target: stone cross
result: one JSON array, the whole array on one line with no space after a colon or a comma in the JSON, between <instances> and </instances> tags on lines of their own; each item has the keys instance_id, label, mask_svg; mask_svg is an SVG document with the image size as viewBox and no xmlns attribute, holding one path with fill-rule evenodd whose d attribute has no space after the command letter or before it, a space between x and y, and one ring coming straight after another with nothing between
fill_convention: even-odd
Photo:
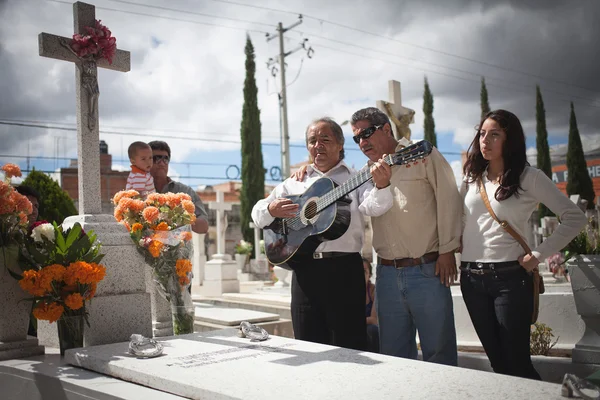
<instances>
[{"instance_id":1,"label":"stone cross","mask_svg":"<svg viewBox=\"0 0 600 400\"><path fill-rule=\"evenodd\" d=\"M117 50L111 65L106 59L92 60L79 58L70 48L72 39L41 32L38 37L40 56L73 62L76 67L76 102L78 149L78 182L79 214L101 214L101 192L98 113L98 101L99 91L97 79L97 67L123 72L128 72L130 68L130 52ZM80 2L73 3L74 27L74 33L87 34L86 27L95 27L95 6Z\"/></svg>"},{"instance_id":2,"label":"stone cross","mask_svg":"<svg viewBox=\"0 0 600 400\"><path fill-rule=\"evenodd\" d=\"M404 137L410 141L411 132L408 124L414 123L414 117L415 111L401 105L401 95L400 82L393 80L388 81L389 89L389 101L378 100L376 103L377 107L389 117L395 138L399 140Z\"/></svg>"},{"instance_id":3,"label":"stone cross","mask_svg":"<svg viewBox=\"0 0 600 400\"><path fill-rule=\"evenodd\" d=\"M224 202L224 193L221 191L216 191L216 202L209 202L209 208L216 211L217 216L216 220L217 240L217 254L225 254L225 235L226 223L227 223L225 211L230 211L232 208L232 204Z\"/></svg>"}]
</instances>

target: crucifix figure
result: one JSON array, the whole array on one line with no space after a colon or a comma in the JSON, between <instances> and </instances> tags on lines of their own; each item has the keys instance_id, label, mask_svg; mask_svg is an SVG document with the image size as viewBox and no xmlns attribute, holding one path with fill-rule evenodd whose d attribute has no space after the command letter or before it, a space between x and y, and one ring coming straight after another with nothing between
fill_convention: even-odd
<instances>
[{"instance_id":1,"label":"crucifix figure","mask_svg":"<svg viewBox=\"0 0 600 400\"><path fill-rule=\"evenodd\" d=\"M377 107L389 117L394 135L396 139L407 138L405 139L410 140L411 132L408 124L414 123L414 117L415 111L401 105L401 97L400 82L393 80L388 81L389 87L389 102L381 100L376 101Z\"/></svg>"},{"instance_id":2,"label":"crucifix figure","mask_svg":"<svg viewBox=\"0 0 600 400\"><path fill-rule=\"evenodd\" d=\"M225 211L230 211L232 208L232 204L224 202L224 193L220 191L216 191L216 201L214 202L210 201L208 205L210 209L215 210L217 215L216 221L217 239L217 254L225 254L225 232L227 228L227 220L226 216Z\"/></svg>"},{"instance_id":3,"label":"crucifix figure","mask_svg":"<svg viewBox=\"0 0 600 400\"><path fill-rule=\"evenodd\" d=\"M101 214L100 167L98 109L99 86L97 80L97 68L99 67L127 73L130 69L130 53L117 49L111 65L105 58L96 59L88 57L82 58L78 57L71 47L72 39L41 32L38 37L39 43L39 55L45 57L68 61L75 63L76 69L76 94L78 145L78 182L79 214ZM96 27L95 6L77 1L73 4L74 24L74 30L76 34L87 35L86 27Z\"/></svg>"}]
</instances>

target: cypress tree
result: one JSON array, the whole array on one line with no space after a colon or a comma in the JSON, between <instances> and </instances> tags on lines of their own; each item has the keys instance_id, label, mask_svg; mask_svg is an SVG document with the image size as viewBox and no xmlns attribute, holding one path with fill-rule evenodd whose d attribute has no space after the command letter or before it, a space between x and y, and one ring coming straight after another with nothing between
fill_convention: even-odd
<instances>
[{"instance_id":1,"label":"cypress tree","mask_svg":"<svg viewBox=\"0 0 600 400\"><path fill-rule=\"evenodd\" d=\"M545 109L542 96L539 85L536 85L536 136L537 158L537 167L541 170L550 178L552 178L551 164L546 125ZM540 203L539 210L539 217L551 216L554 214L544 205Z\"/></svg>"},{"instance_id":2,"label":"cypress tree","mask_svg":"<svg viewBox=\"0 0 600 400\"><path fill-rule=\"evenodd\" d=\"M486 86L484 77L482 77L481 80L480 98L481 114L481 120L489 111L490 113L490 108L489 104L487 87Z\"/></svg>"},{"instance_id":3,"label":"cypress tree","mask_svg":"<svg viewBox=\"0 0 600 400\"><path fill-rule=\"evenodd\" d=\"M242 112L241 131L241 145L242 167L241 173L242 181L242 188L240 193L241 209L241 228L244 239L249 242L253 242L254 238L253 230L249 227L251 220L251 211L256 202L265 197L264 178L265 173L261 145L261 133L260 112L257 101L257 89L255 75L256 70L254 48L248 35L245 47L246 61L245 60L246 76L243 89L244 101ZM259 246L256 242L253 246Z\"/></svg>"},{"instance_id":4,"label":"cypress tree","mask_svg":"<svg viewBox=\"0 0 600 400\"><path fill-rule=\"evenodd\" d=\"M72 200L66 192L61 188L57 182L44 173L37 171L33 169L24 180L22 184L33 188L40 193L39 208L39 214L38 219L50 222L56 221L57 224L61 224L66 217L78 214L77 210Z\"/></svg>"},{"instance_id":5,"label":"cypress tree","mask_svg":"<svg viewBox=\"0 0 600 400\"><path fill-rule=\"evenodd\" d=\"M567 159L567 168L568 172L567 187L567 191L568 195L579 194L581 198L588 201L588 209L594 209L594 199L595 195L592 182L588 172L576 119L573 103L571 101L571 107L568 144Z\"/></svg>"},{"instance_id":6,"label":"cypress tree","mask_svg":"<svg viewBox=\"0 0 600 400\"><path fill-rule=\"evenodd\" d=\"M425 76L424 85L423 107L424 117L424 139L430 142L432 145L437 147L437 139L435 131L435 124L433 116L434 103L433 96L431 92L429 87L427 78Z\"/></svg>"}]
</instances>

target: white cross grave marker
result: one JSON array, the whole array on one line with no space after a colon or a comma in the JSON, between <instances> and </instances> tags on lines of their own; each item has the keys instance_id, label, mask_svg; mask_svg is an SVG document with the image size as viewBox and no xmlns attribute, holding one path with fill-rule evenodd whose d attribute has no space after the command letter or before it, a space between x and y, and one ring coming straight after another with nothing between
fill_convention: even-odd
<instances>
[{"instance_id":1,"label":"white cross grave marker","mask_svg":"<svg viewBox=\"0 0 600 400\"><path fill-rule=\"evenodd\" d=\"M97 60L79 58L70 48L72 39L41 32L38 37L40 56L73 62L76 67L76 90L78 154L78 178L79 214L101 214L101 191L99 142L98 103L99 89L97 79L97 67L105 68L126 73L130 70L130 52L117 49L111 65L105 58ZM74 33L87 34L86 27L95 27L95 6L80 2L73 3L74 27Z\"/></svg>"},{"instance_id":2,"label":"white cross grave marker","mask_svg":"<svg viewBox=\"0 0 600 400\"><path fill-rule=\"evenodd\" d=\"M408 126L409 124L414 122L414 117L415 111L401 105L401 93L400 82L393 80L388 81L389 91L389 101L378 100L376 103L377 107L389 117L394 135L395 139L400 139L404 137L410 141L411 132Z\"/></svg>"},{"instance_id":3,"label":"white cross grave marker","mask_svg":"<svg viewBox=\"0 0 600 400\"><path fill-rule=\"evenodd\" d=\"M216 202L209 202L209 208L216 211L217 216L216 220L217 240L217 254L225 254L225 232L227 225L227 221L225 211L230 211L232 208L232 204L224 202L224 193L220 191L216 191Z\"/></svg>"}]
</instances>

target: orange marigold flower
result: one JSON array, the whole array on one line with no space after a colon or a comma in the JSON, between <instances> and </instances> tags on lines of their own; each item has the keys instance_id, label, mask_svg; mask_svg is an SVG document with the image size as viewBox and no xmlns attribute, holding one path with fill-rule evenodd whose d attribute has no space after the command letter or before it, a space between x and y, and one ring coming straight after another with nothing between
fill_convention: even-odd
<instances>
[{"instance_id":1,"label":"orange marigold flower","mask_svg":"<svg viewBox=\"0 0 600 400\"><path fill-rule=\"evenodd\" d=\"M159 215L159 211L158 208L152 206L148 206L150 207L146 207L143 211L142 214L144 218L148 223L152 224L157 220Z\"/></svg>"},{"instance_id":2,"label":"orange marigold flower","mask_svg":"<svg viewBox=\"0 0 600 400\"><path fill-rule=\"evenodd\" d=\"M77 310L83 307L84 303L84 300L80 293L73 293L69 295L64 299L64 301L65 305L72 310Z\"/></svg>"},{"instance_id":3,"label":"orange marigold flower","mask_svg":"<svg viewBox=\"0 0 600 400\"><path fill-rule=\"evenodd\" d=\"M143 225L139 223L134 223L132 227L131 228L131 232L138 232L142 230L143 229Z\"/></svg>"},{"instance_id":4,"label":"orange marigold flower","mask_svg":"<svg viewBox=\"0 0 600 400\"><path fill-rule=\"evenodd\" d=\"M55 281L59 282L63 280L64 275L67 269L63 266L58 264L53 264L45 267L40 270L40 275L44 281L48 282L48 289L50 289L51 281Z\"/></svg>"},{"instance_id":5,"label":"orange marigold flower","mask_svg":"<svg viewBox=\"0 0 600 400\"><path fill-rule=\"evenodd\" d=\"M25 196L16 191L14 191L11 195L16 197L14 197L16 209L17 212L22 212L28 215L32 213L32 205L29 199Z\"/></svg>"},{"instance_id":6,"label":"orange marigold flower","mask_svg":"<svg viewBox=\"0 0 600 400\"><path fill-rule=\"evenodd\" d=\"M129 204L130 210L136 213L138 213L142 211L145 207L145 203L141 200L137 199L132 199L132 200Z\"/></svg>"},{"instance_id":7,"label":"orange marigold flower","mask_svg":"<svg viewBox=\"0 0 600 400\"><path fill-rule=\"evenodd\" d=\"M188 273L192 271L192 264L190 260L186 259L180 259L176 261L176 274L180 277L186 277Z\"/></svg>"},{"instance_id":8,"label":"orange marigold flower","mask_svg":"<svg viewBox=\"0 0 600 400\"><path fill-rule=\"evenodd\" d=\"M163 243L159 241L153 240L151 244L148 246L148 250L153 257L156 258L159 256L161 251L163 247Z\"/></svg>"},{"instance_id":9,"label":"orange marigold flower","mask_svg":"<svg viewBox=\"0 0 600 400\"><path fill-rule=\"evenodd\" d=\"M182 286L188 285L190 282L189 278L185 277L179 277L179 284Z\"/></svg>"},{"instance_id":10,"label":"orange marigold flower","mask_svg":"<svg viewBox=\"0 0 600 400\"><path fill-rule=\"evenodd\" d=\"M139 192L138 192L134 190L126 190L118 192L114 195L113 200L114 205L118 205L120 200L123 198L130 198L139 197Z\"/></svg>"},{"instance_id":11,"label":"orange marigold flower","mask_svg":"<svg viewBox=\"0 0 600 400\"><path fill-rule=\"evenodd\" d=\"M181 192L177 193L177 195L180 200L181 201L186 200L191 201L191 196L189 194Z\"/></svg>"},{"instance_id":12,"label":"orange marigold flower","mask_svg":"<svg viewBox=\"0 0 600 400\"><path fill-rule=\"evenodd\" d=\"M6 178L17 177L21 177L22 175L20 168L16 165L11 163L6 164L0 168L5 174Z\"/></svg>"},{"instance_id":13,"label":"orange marigold flower","mask_svg":"<svg viewBox=\"0 0 600 400\"><path fill-rule=\"evenodd\" d=\"M0 181L0 197L4 197L9 195L12 189L12 187L3 181Z\"/></svg>"},{"instance_id":14,"label":"orange marigold flower","mask_svg":"<svg viewBox=\"0 0 600 400\"><path fill-rule=\"evenodd\" d=\"M48 303L44 302L40 302L33 310L33 315L39 320L47 320L51 323L56 321L60 318L64 311L64 307L61 305L55 302Z\"/></svg>"},{"instance_id":15,"label":"orange marigold flower","mask_svg":"<svg viewBox=\"0 0 600 400\"><path fill-rule=\"evenodd\" d=\"M167 199L165 195L166 194L155 193L153 193L149 195L148 196L145 203L148 205L163 205L166 203Z\"/></svg>"},{"instance_id":16,"label":"orange marigold flower","mask_svg":"<svg viewBox=\"0 0 600 400\"><path fill-rule=\"evenodd\" d=\"M180 235L180 240L187 241L191 240L192 238L192 234L193 233L185 231L187 232L182 232Z\"/></svg>"},{"instance_id":17,"label":"orange marigold flower","mask_svg":"<svg viewBox=\"0 0 600 400\"><path fill-rule=\"evenodd\" d=\"M163 221L156 226L155 230L162 231L168 231L169 229L169 225L165 222Z\"/></svg>"},{"instance_id":18,"label":"orange marigold flower","mask_svg":"<svg viewBox=\"0 0 600 400\"><path fill-rule=\"evenodd\" d=\"M181 204L184 210L189 213L192 214L193 214L195 210L195 206L193 202L189 200L182 200Z\"/></svg>"},{"instance_id":19,"label":"orange marigold flower","mask_svg":"<svg viewBox=\"0 0 600 400\"><path fill-rule=\"evenodd\" d=\"M115 219L119 222L121 222L123 219L124 208L120 205L119 205L115 207L114 214Z\"/></svg>"},{"instance_id":20,"label":"orange marigold flower","mask_svg":"<svg viewBox=\"0 0 600 400\"><path fill-rule=\"evenodd\" d=\"M196 220L197 218L195 214L191 214L190 217L190 223L193 224Z\"/></svg>"},{"instance_id":21,"label":"orange marigold flower","mask_svg":"<svg viewBox=\"0 0 600 400\"><path fill-rule=\"evenodd\" d=\"M25 291L29 293L34 296L43 296L47 294L47 290L40 285L41 280L38 271L32 270L27 270L23 272L22 278L19 282L20 287Z\"/></svg>"}]
</instances>

